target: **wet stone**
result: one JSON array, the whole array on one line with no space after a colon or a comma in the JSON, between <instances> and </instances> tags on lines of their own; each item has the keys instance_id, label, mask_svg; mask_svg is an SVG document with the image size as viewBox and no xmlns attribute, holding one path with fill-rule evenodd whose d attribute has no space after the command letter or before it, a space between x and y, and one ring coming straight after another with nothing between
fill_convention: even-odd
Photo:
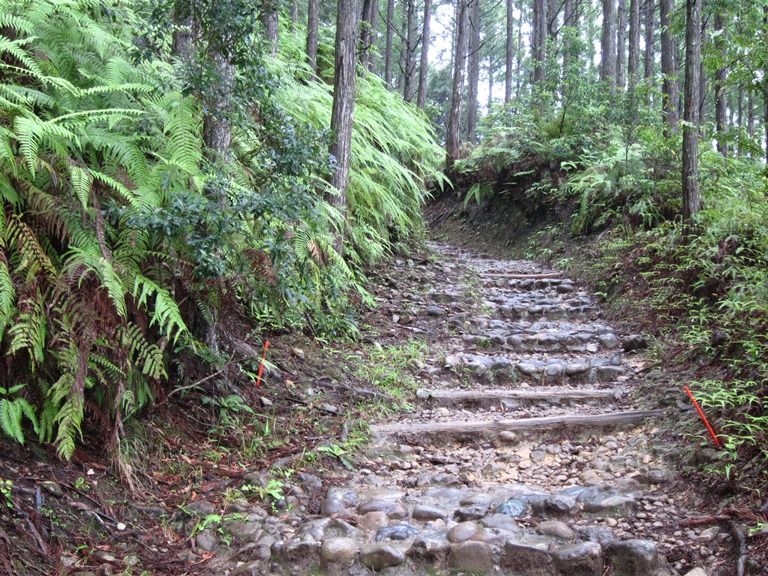
<instances>
[{"instance_id":1,"label":"wet stone","mask_svg":"<svg viewBox=\"0 0 768 576\"><path fill-rule=\"evenodd\" d=\"M439 564L443 562L449 552L451 545L446 539L433 536L418 536L414 541L408 553L411 558L424 561L431 564Z\"/></svg>"},{"instance_id":2,"label":"wet stone","mask_svg":"<svg viewBox=\"0 0 768 576\"><path fill-rule=\"evenodd\" d=\"M551 553L553 560L561 572L570 576L602 576L603 572L603 559L601 546L597 543L588 541L565 545L554 548Z\"/></svg>"},{"instance_id":3,"label":"wet stone","mask_svg":"<svg viewBox=\"0 0 768 576\"><path fill-rule=\"evenodd\" d=\"M474 571L489 572L493 570L494 566L492 549L490 545L484 542L470 541L456 543L451 546L448 558L448 566L453 569Z\"/></svg>"},{"instance_id":4,"label":"wet stone","mask_svg":"<svg viewBox=\"0 0 768 576\"><path fill-rule=\"evenodd\" d=\"M513 541L507 541L502 551L501 564L502 568L509 570L517 576L550 576L557 573L554 563L548 551L548 543L544 541L537 543L528 543Z\"/></svg>"},{"instance_id":5,"label":"wet stone","mask_svg":"<svg viewBox=\"0 0 768 576\"><path fill-rule=\"evenodd\" d=\"M563 540L570 541L576 539L576 532L563 522L555 520L549 520L538 524L535 528L535 532L542 535L555 537Z\"/></svg>"},{"instance_id":6,"label":"wet stone","mask_svg":"<svg viewBox=\"0 0 768 576\"><path fill-rule=\"evenodd\" d=\"M323 561L329 563L345 563L355 558L357 551L357 543L355 539L343 537L337 537L325 540L322 545L320 555Z\"/></svg>"},{"instance_id":7,"label":"wet stone","mask_svg":"<svg viewBox=\"0 0 768 576\"><path fill-rule=\"evenodd\" d=\"M405 524L398 524L384 527L377 530L375 537L375 541L404 541L419 535L420 531L416 528Z\"/></svg>"},{"instance_id":8,"label":"wet stone","mask_svg":"<svg viewBox=\"0 0 768 576\"><path fill-rule=\"evenodd\" d=\"M634 539L612 543L607 547L606 554L611 570L611 574L618 576L671 576L671 572L659 556L657 546L653 541Z\"/></svg>"},{"instance_id":9,"label":"wet stone","mask_svg":"<svg viewBox=\"0 0 768 576\"><path fill-rule=\"evenodd\" d=\"M388 516L383 511L374 511L365 514L358 517L358 526L365 531L375 531L387 525L389 521Z\"/></svg>"},{"instance_id":10,"label":"wet stone","mask_svg":"<svg viewBox=\"0 0 768 576\"><path fill-rule=\"evenodd\" d=\"M484 527L507 531L513 533L520 533L520 528L515 520L507 514L495 513L481 519L479 523Z\"/></svg>"},{"instance_id":11,"label":"wet stone","mask_svg":"<svg viewBox=\"0 0 768 576\"><path fill-rule=\"evenodd\" d=\"M214 504L206 500L199 500L190 503L186 506L185 510L189 513L193 515L206 516L210 515L215 514L217 510Z\"/></svg>"},{"instance_id":12,"label":"wet stone","mask_svg":"<svg viewBox=\"0 0 768 576\"><path fill-rule=\"evenodd\" d=\"M359 553L358 557L361 563L366 567L374 571L379 571L384 569L401 565L405 560L405 554L403 550L384 544L370 544L362 547Z\"/></svg>"},{"instance_id":13,"label":"wet stone","mask_svg":"<svg viewBox=\"0 0 768 576\"><path fill-rule=\"evenodd\" d=\"M577 510L578 504L574 497L562 494L558 494L550 497L545 502L545 510L555 514L570 514Z\"/></svg>"},{"instance_id":14,"label":"wet stone","mask_svg":"<svg viewBox=\"0 0 768 576\"><path fill-rule=\"evenodd\" d=\"M384 512L390 519L402 519L408 517L408 511L399 502L395 502L388 500L383 500L375 499L362 503L358 508L358 513L362 515L369 512L380 511Z\"/></svg>"},{"instance_id":15,"label":"wet stone","mask_svg":"<svg viewBox=\"0 0 768 576\"><path fill-rule=\"evenodd\" d=\"M454 511L454 517L461 522L479 519L485 516L488 509L487 505L478 504L471 506L463 507L459 508Z\"/></svg>"},{"instance_id":16,"label":"wet stone","mask_svg":"<svg viewBox=\"0 0 768 576\"><path fill-rule=\"evenodd\" d=\"M530 511L530 505L525 501L518 499L509 499L495 508L493 513L506 515L513 518L527 515Z\"/></svg>"},{"instance_id":17,"label":"wet stone","mask_svg":"<svg viewBox=\"0 0 768 576\"><path fill-rule=\"evenodd\" d=\"M195 537L195 548L200 551L205 552L210 552L214 550L217 544L217 540L215 532L211 528L206 528L198 533Z\"/></svg>"},{"instance_id":18,"label":"wet stone","mask_svg":"<svg viewBox=\"0 0 768 576\"><path fill-rule=\"evenodd\" d=\"M449 513L444 509L426 505L418 505L413 509L412 516L413 520L427 521L441 519L445 519L448 517Z\"/></svg>"},{"instance_id":19,"label":"wet stone","mask_svg":"<svg viewBox=\"0 0 768 576\"><path fill-rule=\"evenodd\" d=\"M465 541L471 538L478 530L478 526L473 522L461 522L455 526L448 532L447 537L448 541L453 543Z\"/></svg>"}]
</instances>

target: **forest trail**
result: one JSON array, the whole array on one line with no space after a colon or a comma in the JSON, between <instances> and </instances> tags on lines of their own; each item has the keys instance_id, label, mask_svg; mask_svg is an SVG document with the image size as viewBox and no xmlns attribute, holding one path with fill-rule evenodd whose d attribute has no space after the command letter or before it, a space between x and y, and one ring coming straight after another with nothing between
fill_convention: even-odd
<instances>
[{"instance_id":1,"label":"forest trail","mask_svg":"<svg viewBox=\"0 0 768 576\"><path fill-rule=\"evenodd\" d=\"M627 576L717 575L731 572L725 560L732 554L731 536L710 525L685 522L700 516L663 457L667 450L656 439L656 421L661 412L638 403L647 363L639 349L647 345L640 335L618 333L601 319L599 308L588 293L567 277L532 262L493 259L450 246L434 244L431 257L421 261L397 260L385 274L377 294L382 318L376 336L383 342L426 341L427 357L418 374L421 384L413 410L382 418L370 427L375 440L351 470L338 470L343 477L335 487L324 487L319 517L296 515L290 523L262 520L258 530L237 529L250 535L250 560L239 564L233 573L242 574L385 574L397 575L456 574Z\"/></svg>"}]
</instances>

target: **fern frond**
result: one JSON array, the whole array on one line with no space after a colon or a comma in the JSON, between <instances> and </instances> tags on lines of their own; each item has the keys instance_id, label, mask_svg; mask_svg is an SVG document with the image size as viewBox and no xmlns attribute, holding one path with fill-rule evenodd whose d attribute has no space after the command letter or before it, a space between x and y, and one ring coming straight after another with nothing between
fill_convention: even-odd
<instances>
[{"instance_id":1,"label":"fern frond","mask_svg":"<svg viewBox=\"0 0 768 576\"><path fill-rule=\"evenodd\" d=\"M155 295L154 309L151 313L150 327L157 323L161 331L176 342L181 334L188 332L188 328L184 322L177 304L169 292L144 276L137 274L135 278L133 296L137 301L138 305L148 307L148 298Z\"/></svg>"}]
</instances>

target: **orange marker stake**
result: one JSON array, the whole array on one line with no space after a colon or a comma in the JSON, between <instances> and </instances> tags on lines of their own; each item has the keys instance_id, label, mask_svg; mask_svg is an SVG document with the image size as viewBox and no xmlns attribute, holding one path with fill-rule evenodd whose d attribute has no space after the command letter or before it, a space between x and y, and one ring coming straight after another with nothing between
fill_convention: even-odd
<instances>
[{"instance_id":1,"label":"orange marker stake","mask_svg":"<svg viewBox=\"0 0 768 576\"><path fill-rule=\"evenodd\" d=\"M688 386L684 386L683 388L688 395L700 417L704 423L708 431L714 442L717 447L722 449L722 447L713 428L710 424Z\"/></svg>"},{"instance_id":2,"label":"orange marker stake","mask_svg":"<svg viewBox=\"0 0 768 576\"><path fill-rule=\"evenodd\" d=\"M262 377L264 368L264 364L270 344L269 341L266 341L264 347L263 353L258 372L256 385L260 388L262 381Z\"/></svg>"}]
</instances>

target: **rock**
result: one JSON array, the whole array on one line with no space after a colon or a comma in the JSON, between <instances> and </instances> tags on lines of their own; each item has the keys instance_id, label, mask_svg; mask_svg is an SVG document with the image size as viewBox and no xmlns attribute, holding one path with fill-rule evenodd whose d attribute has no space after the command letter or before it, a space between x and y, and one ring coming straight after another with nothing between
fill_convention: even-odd
<instances>
[{"instance_id":1,"label":"rock","mask_svg":"<svg viewBox=\"0 0 768 576\"><path fill-rule=\"evenodd\" d=\"M401 565L405 560L405 554L401 549L382 544L370 544L362 547L358 556L361 564L375 572L387 568Z\"/></svg>"},{"instance_id":2,"label":"rock","mask_svg":"<svg viewBox=\"0 0 768 576\"><path fill-rule=\"evenodd\" d=\"M327 523L320 537L315 539L337 538L340 537L357 538L359 539L364 537L364 531L338 518L333 518Z\"/></svg>"},{"instance_id":3,"label":"rock","mask_svg":"<svg viewBox=\"0 0 768 576\"><path fill-rule=\"evenodd\" d=\"M622 340L622 347L626 353L633 350L646 349L651 345L648 339L640 335L629 335Z\"/></svg>"},{"instance_id":4,"label":"rock","mask_svg":"<svg viewBox=\"0 0 768 576\"><path fill-rule=\"evenodd\" d=\"M384 526L388 525L389 520L385 512L381 511L373 511L358 517L358 526L363 530L369 532L375 531Z\"/></svg>"},{"instance_id":5,"label":"rock","mask_svg":"<svg viewBox=\"0 0 768 576\"><path fill-rule=\"evenodd\" d=\"M431 566L442 564L450 550L451 544L445 539L432 536L418 536L413 542L408 554L412 558L418 561L423 561Z\"/></svg>"},{"instance_id":6,"label":"rock","mask_svg":"<svg viewBox=\"0 0 768 576\"><path fill-rule=\"evenodd\" d=\"M603 572L603 559L601 546L595 542L580 542L556 547L551 552L552 558L561 572L570 576L602 576Z\"/></svg>"},{"instance_id":7,"label":"rock","mask_svg":"<svg viewBox=\"0 0 768 576\"><path fill-rule=\"evenodd\" d=\"M466 541L453 544L451 546L448 558L448 566L453 569L486 572L490 572L494 569L493 555L492 550L490 545L484 542L470 541Z\"/></svg>"},{"instance_id":8,"label":"rock","mask_svg":"<svg viewBox=\"0 0 768 576\"><path fill-rule=\"evenodd\" d=\"M448 541L452 543L462 542L471 538L478 530L478 526L473 522L461 522L455 526L448 532L447 537Z\"/></svg>"},{"instance_id":9,"label":"rock","mask_svg":"<svg viewBox=\"0 0 768 576\"><path fill-rule=\"evenodd\" d=\"M305 353L303 349L296 347L292 347L291 350L293 354L293 355L302 360L306 359L305 358Z\"/></svg>"},{"instance_id":10,"label":"rock","mask_svg":"<svg viewBox=\"0 0 768 576\"><path fill-rule=\"evenodd\" d=\"M200 551L205 552L210 552L214 550L217 544L217 539L216 534L211 528L206 528L198 533L195 537L195 548Z\"/></svg>"},{"instance_id":11,"label":"rock","mask_svg":"<svg viewBox=\"0 0 768 576\"><path fill-rule=\"evenodd\" d=\"M635 499L626 495L619 494L613 491L608 491L599 493L584 501L584 511L591 513L595 513L609 511L613 513L622 513L632 506L636 503Z\"/></svg>"},{"instance_id":12,"label":"rock","mask_svg":"<svg viewBox=\"0 0 768 576\"><path fill-rule=\"evenodd\" d=\"M357 544L354 539L345 537L333 537L325 540L322 544L320 554L322 561L329 563L345 563L354 559L357 554Z\"/></svg>"},{"instance_id":13,"label":"rock","mask_svg":"<svg viewBox=\"0 0 768 576\"><path fill-rule=\"evenodd\" d=\"M461 522L479 519L485 516L489 507L486 505L477 504L477 505L459 508L454 511L454 517Z\"/></svg>"},{"instance_id":14,"label":"rock","mask_svg":"<svg viewBox=\"0 0 768 576\"><path fill-rule=\"evenodd\" d=\"M685 574L684 576L708 576L707 572L703 569L699 567L697 567L690 571Z\"/></svg>"},{"instance_id":15,"label":"rock","mask_svg":"<svg viewBox=\"0 0 768 576\"><path fill-rule=\"evenodd\" d=\"M591 469L587 469L579 475L579 482L584 485L587 486L601 485L602 481L600 477L597 472Z\"/></svg>"},{"instance_id":16,"label":"rock","mask_svg":"<svg viewBox=\"0 0 768 576\"><path fill-rule=\"evenodd\" d=\"M555 520L549 520L538 524L535 528L535 532L542 535L555 537L564 540L571 541L576 538L576 533L568 525L563 522Z\"/></svg>"},{"instance_id":17,"label":"rock","mask_svg":"<svg viewBox=\"0 0 768 576\"><path fill-rule=\"evenodd\" d=\"M672 576L672 573L660 557L655 543L647 540L634 539L611 543L606 550L606 557L611 570L611 576Z\"/></svg>"},{"instance_id":18,"label":"rock","mask_svg":"<svg viewBox=\"0 0 768 576\"><path fill-rule=\"evenodd\" d=\"M265 573L265 567L263 561L259 560L247 562L235 568L231 573L234 576L259 576Z\"/></svg>"},{"instance_id":19,"label":"rock","mask_svg":"<svg viewBox=\"0 0 768 576\"><path fill-rule=\"evenodd\" d=\"M596 542L602 546L605 547L617 540L616 539L613 532L610 528L602 526L587 526L579 530L580 534L588 540Z\"/></svg>"},{"instance_id":20,"label":"rock","mask_svg":"<svg viewBox=\"0 0 768 576\"><path fill-rule=\"evenodd\" d=\"M513 518L527 515L530 511L530 505L525 501L512 498L497 506L494 510L494 514L504 514Z\"/></svg>"},{"instance_id":21,"label":"rock","mask_svg":"<svg viewBox=\"0 0 768 576\"><path fill-rule=\"evenodd\" d=\"M571 496L563 494L558 494L549 497L545 500L544 507L546 511L556 514L572 514L578 507L577 500Z\"/></svg>"},{"instance_id":22,"label":"rock","mask_svg":"<svg viewBox=\"0 0 768 576\"><path fill-rule=\"evenodd\" d=\"M600 345L604 348L611 350L619 347L619 340L617 336L613 333L607 333L599 336L598 341Z\"/></svg>"},{"instance_id":23,"label":"rock","mask_svg":"<svg viewBox=\"0 0 768 576\"><path fill-rule=\"evenodd\" d=\"M358 514L366 514L370 512L379 511L383 512L391 519L402 519L408 517L408 511L398 502L381 499L375 499L364 502L358 506Z\"/></svg>"},{"instance_id":24,"label":"rock","mask_svg":"<svg viewBox=\"0 0 768 576\"><path fill-rule=\"evenodd\" d=\"M394 541L403 541L417 536L421 533L417 528L404 524L396 524L378 529L375 536L375 540L376 542L389 540Z\"/></svg>"},{"instance_id":25,"label":"rock","mask_svg":"<svg viewBox=\"0 0 768 576\"><path fill-rule=\"evenodd\" d=\"M197 500L186 505L185 509L189 514L201 516L206 516L214 514L217 512L215 505L210 502L206 500Z\"/></svg>"},{"instance_id":26,"label":"rock","mask_svg":"<svg viewBox=\"0 0 768 576\"><path fill-rule=\"evenodd\" d=\"M428 505L418 505L413 509L412 516L413 520L428 521L448 518L449 514L446 510Z\"/></svg>"},{"instance_id":27,"label":"rock","mask_svg":"<svg viewBox=\"0 0 768 576\"><path fill-rule=\"evenodd\" d=\"M439 306L434 305L430 305L426 307L426 312L427 316L438 317L443 316L447 313L446 309Z\"/></svg>"},{"instance_id":28,"label":"rock","mask_svg":"<svg viewBox=\"0 0 768 576\"><path fill-rule=\"evenodd\" d=\"M501 558L501 564L502 568L507 569L517 576L550 576L557 573L554 563L548 551L548 544L545 542L533 543L529 543L513 541L507 541L504 546Z\"/></svg>"},{"instance_id":29,"label":"rock","mask_svg":"<svg viewBox=\"0 0 768 576\"><path fill-rule=\"evenodd\" d=\"M51 495L55 497L63 497L63 491L59 484L53 481L42 481L40 485L42 489Z\"/></svg>"},{"instance_id":30,"label":"rock","mask_svg":"<svg viewBox=\"0 0 768 576\"><path fill-rule=\"evenodd\" d=\"M308 536L295 538L288 541L282 549L279 556L285 561L292 562L305 562L315 557L319 546L316 540Z\"/></svg>"},{"instance_id":31,"label":"rock","mask_svg":"<svg viewBox=\"0 0 768 576\"><path fill-rule=\"evenodd\" d=\"M520 533L520 528L515 520L508 515L495 513L481 519L479 522L484 527L507 531L515 534Z\"/></svg>"},{"instance_id":32,"label":"rock","mask_svg":"<svg viewBox=\"0 0 768 576\"><path fill-rule=\"evenodd\" d=\"M262 528L260 524L251 522L247 522L236 520L225 520L221 527L224 532L234 537L246 542L255 542L262 533Z\"/></svg>"},{"instance_id":33,"label":"rock","mask_svg":"<svg viewBox=\"0 0 768 576\"><path fill-rule=\"evenodd\" d=\"M347 508L347 503L338 498L328 497L321 501L320 509L323 516L328 517L339 513L343 511Z\"/></svg>"}]
</instances>

